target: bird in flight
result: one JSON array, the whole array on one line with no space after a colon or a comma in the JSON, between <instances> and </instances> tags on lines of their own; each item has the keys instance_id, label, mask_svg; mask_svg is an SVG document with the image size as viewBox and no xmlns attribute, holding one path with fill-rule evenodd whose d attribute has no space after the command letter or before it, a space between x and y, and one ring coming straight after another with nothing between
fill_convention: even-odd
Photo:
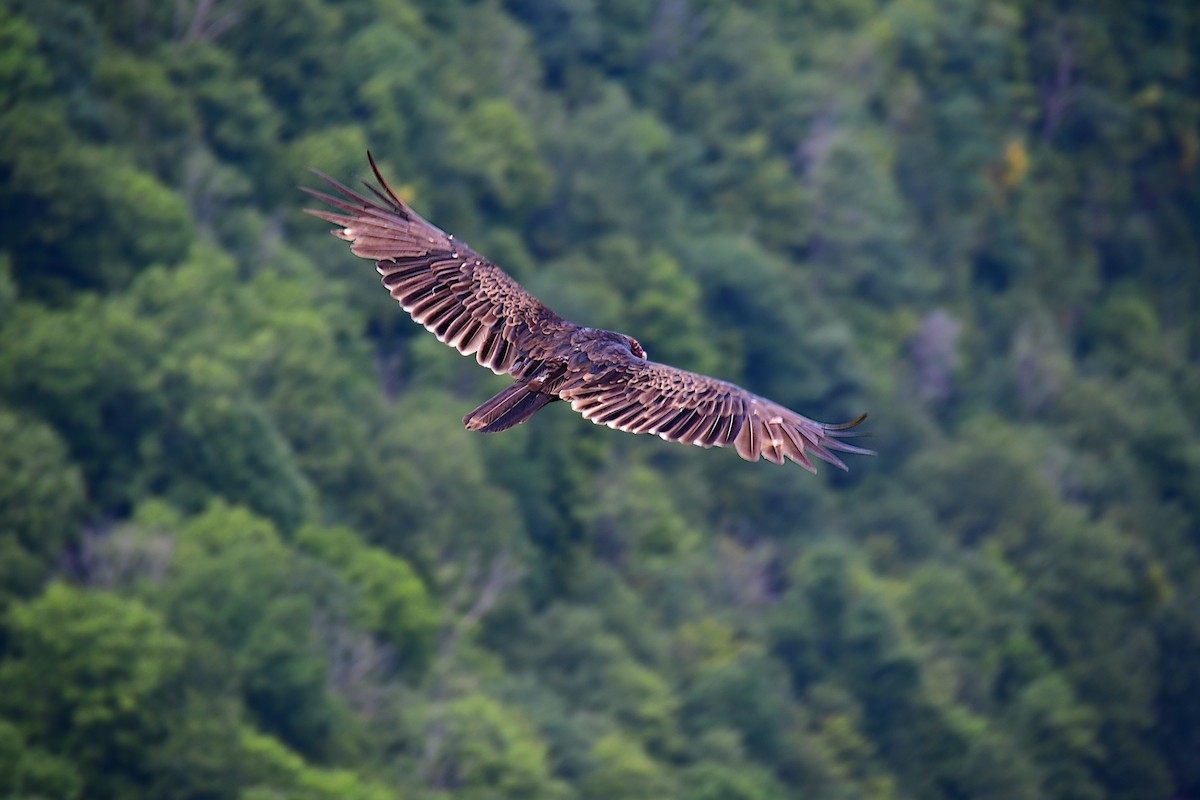
<instances>
[{"instance_id":1,"label":"bird in flight","mask_svg":"<svg viewBox=\"0 0 1200 800\"><path fill-rule=\"evenodd\" d=\"M442 341L497 373L511 375L516 382L466 415L463 422L470 431L499 432L521 423L552 401L563 400L590 421L628 432L656 434L664 439L707 447L733 446L744 460L783 463L786 457L815 473L812 455L846 470L835 451L872 455L872 451L842 441L857 434L850 430L867 417L836 425L817 422L731 383L648 360L640 343L625 334L578 325L558 316L493 263L419 216L389 188L370 153L368 158L379 187L366 184L370 198L315 170L340 196L303 188L337 211L305 210L337 226L331 234L350 243L353 254L374 261L383 283L405 311Z\"/></svg>"}]
</instances>

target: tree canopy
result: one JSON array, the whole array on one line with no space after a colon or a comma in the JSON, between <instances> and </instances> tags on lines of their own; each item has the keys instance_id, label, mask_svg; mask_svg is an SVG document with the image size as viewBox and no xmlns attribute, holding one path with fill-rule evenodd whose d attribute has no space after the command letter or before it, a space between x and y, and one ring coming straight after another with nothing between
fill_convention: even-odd
<instances>
[{"instance_id":1,"label":"tree canopy","mask_svg":"<svg viewBox=\"0 0 1200 800\"><path fill-rule=\"evenodd\" d=\"M1200 8L1188 0L1092 4L994 0L661 0L201 0L172 3L16 0L0 6L0 795L15 797L231 800L603 798L1127 799L1200 795L1200 188ZM363 263L301 210L308 166L350 183L365 171L368 146L407 202L509 271L563 316L637 336L654 358L736 382L822 420L870 412L875 458L817 475L606 431L556 406L496 437L465 432L458 419L503 384L410 323Z\"/></svg>"}]
</instances>

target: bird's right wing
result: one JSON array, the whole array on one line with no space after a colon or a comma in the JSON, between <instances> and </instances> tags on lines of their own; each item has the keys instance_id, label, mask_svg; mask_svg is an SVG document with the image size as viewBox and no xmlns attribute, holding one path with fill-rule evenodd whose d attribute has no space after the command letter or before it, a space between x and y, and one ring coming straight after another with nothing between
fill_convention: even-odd
<instances>
[{"instance_id":1,"label":"bird's right wing","mask_svg":"<svg viewBox=\"0 0 1200 800\"><path fill-rule=\"evenodd\" d=\"M579 326L560 318L497 266L419 216L390 190L372 159L370 163L380 187L367 186L375 198L368 197L319 172L313 171L342 196L335 196L307 188L303 190L339 211L305 210L340 227L331 233L351 243L353 254L373 260L385 286L412 318L465 355L475 355L478 362L499 374L509 373L522 377L535 371L552 352L561 334L568 335Z\"/></svg>"},{"instance_id":2,"label":"bird's right wing","mask_svg":"<svg viewBox=\"0 0 1200 800\"><path fill-rule=\"evenodd\" d=\"M741 457L752 462L762 457L779 464L787 457L814 473L815 467L809 453L844 470L846 465L832 451L865 454L873 453L840 440L857 434L849 430L864 419L865 415L850 423L834 425L817 422L731 383L666 365L633 357L619 364L608 364L601 380L579 382L559 394L588 420L627 432L655 434L666 440L711 447L734 446Z\"/></svg>"}]
</instances>

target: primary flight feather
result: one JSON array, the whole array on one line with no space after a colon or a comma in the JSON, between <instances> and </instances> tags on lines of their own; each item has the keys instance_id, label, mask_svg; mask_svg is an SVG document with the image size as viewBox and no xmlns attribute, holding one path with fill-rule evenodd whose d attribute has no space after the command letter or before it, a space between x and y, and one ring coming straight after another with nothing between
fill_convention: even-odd
<instances>
[{"instance_id":1,"label":"primary flight feather","mask_svg":"<svg viewBox=\"0 0 1200 800\"><path fill-rule=\"evenodd\" d=\"M842 441L866 415L847 424L822 424L730 383L649 360L638 341L624 334L581 326L559 317L496 265L419 216L390 189L368 153L378 187L368 185L370 198L315 170L340 196L304 188L336 211L305 210L338 226L332 234L350 243L353 254L373 260L385 286L408 314L447 344L499 374L511 374L517 382L466 415L463 422L470 430L497 432L519 424L551 401L563 399L590 421L632 433L652 433L665 439L708 447L733 445L742 458L783 463L786 457L815 472L811 455L846 469L836 452L871 454L869 450Z\"/></svg>"}]
</instances>

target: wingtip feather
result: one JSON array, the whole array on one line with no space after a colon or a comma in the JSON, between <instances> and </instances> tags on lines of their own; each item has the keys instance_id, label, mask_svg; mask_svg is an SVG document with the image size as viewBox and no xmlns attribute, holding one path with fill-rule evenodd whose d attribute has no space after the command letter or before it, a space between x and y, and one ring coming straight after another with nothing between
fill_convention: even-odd
<instances>
[{"instance_id":1,"label":"wingtip feather","mask_svg":"<svg viewBox=\"0 0 1200 800\"><path fill-rule=\"evenodd\" d=\"M369 148L367 151L367 157L373 173L380 186L386 194L397 207L401 209L405 209L405 204L397 197L383 177L379 168Z\"/></svg>"},{"instance_id":2,"label":"wingtip feather","mask_svg":"<svg viewBox=\"0 0 1200 800\"><path fill-rule=\"evenodd\" d=\"M834 424L826 424L822 427L827 431L844 431L854 428L867 419L868 413L864 411L859 417L852 421L846 423Z\"/></svg>"}]
</instances>

